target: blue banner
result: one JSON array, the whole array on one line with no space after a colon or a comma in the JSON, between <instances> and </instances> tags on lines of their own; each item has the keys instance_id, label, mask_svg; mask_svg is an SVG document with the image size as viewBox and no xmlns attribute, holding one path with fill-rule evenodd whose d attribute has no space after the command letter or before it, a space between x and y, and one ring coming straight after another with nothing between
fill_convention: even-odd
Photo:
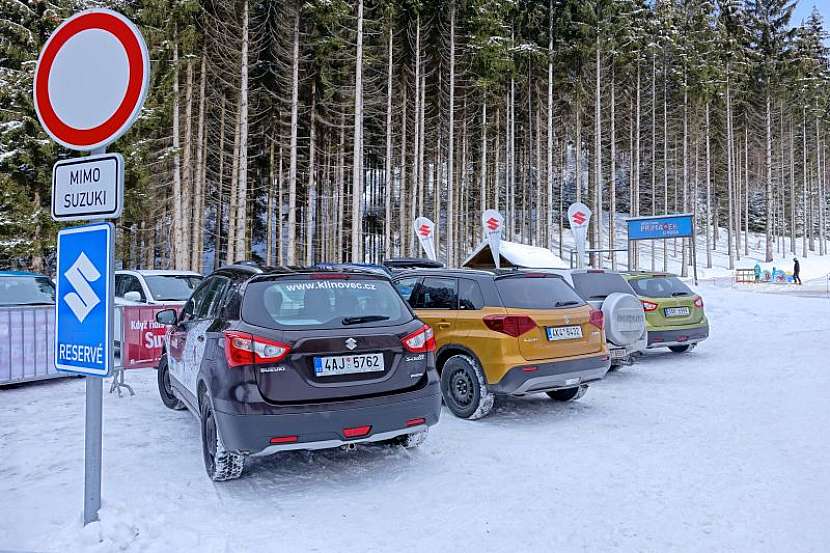
<instances>
[{"instance_id":1,"label":"blue banner","mask_svg":"<svg viewBox=\"0 0 830 553\"><path fill-rule=\"evenodd\" d=\"M58 259L56 281L55 365L59 370L94 376L109 376L112 364L112 312L113 298L112 281L113 277L112 256L114 231L111 222L64 229L58 233Z\"/></svg>"},{"instance_id":2,"label":"blue banner","mask_svg":"<svg viewBox=\"0 0 830 553\"><path fill-rule=\"evenodd\" d=\"M644 240L677 238L692 237L694 233L693 216L689 214L683 214L681 215L672 215L651 217L633 218L627 220L628 240Z\"/></svg>"}]
</instances>

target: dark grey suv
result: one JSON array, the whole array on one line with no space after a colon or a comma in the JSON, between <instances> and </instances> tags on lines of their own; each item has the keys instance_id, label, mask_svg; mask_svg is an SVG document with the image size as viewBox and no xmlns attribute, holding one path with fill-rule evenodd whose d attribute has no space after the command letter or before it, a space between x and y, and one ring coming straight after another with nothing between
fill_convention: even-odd
<instances>
[{"instance_id":1,"label":"dark grey suv","mask_svg":"<svg viewBox=\"0 0 830 553\"><path fill-rule=\"evenodd\" d=\"M435 340L431 328L416 318L407 304L401 299L386 276L359 270L288 270L236 265L219 269L202 282L177 316L173 309L157 313L157 321L170 326L158 370L159 391L164 404L173 409L189 408L200 419L205 467L212 480L225 480L240 477L246 456L295 449L321 449L367 442L397 443L410 448L419 445L440 416L441 394L434 361Z\"/></svg>"}]
</instances>

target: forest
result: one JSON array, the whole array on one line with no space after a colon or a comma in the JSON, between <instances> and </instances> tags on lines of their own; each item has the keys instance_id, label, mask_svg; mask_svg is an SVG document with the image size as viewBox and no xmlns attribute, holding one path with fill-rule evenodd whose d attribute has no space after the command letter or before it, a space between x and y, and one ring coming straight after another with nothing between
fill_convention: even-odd
<instances>
[{"instance_id":1,"label":"forest","mask_svg":"<svg viewBox=\"0 0 830 553\"><path fill-rule=\"evenodd\" d=\"M701 265L712 266L712 250L725 232L730 268L750 251L750 233L763 235L767 260L790 251L801 256L827 253L830 71L823 19L816 9L804 22L793 21L793 0L229 0L168 0L80 2L69 0L0 0L0 265L48 270L54 262L57 225L50 217L51 168L56 161L78 155L52 143L40 127L32 105L32 77L37 57L50 32L66 17L86 7L108 7L125 14L138 24L151 51L151 90L140 117L130 132L109 148L124 155L127 167L125 212L118 222L118 257L124 267L208 270L234 260L256 259L271 265L306 265L322 261L377 261L396 256L421 255L411 225L421 214L435 221L438 257L457 266L481 239L480 212L493 207L506 217L505 239L550 248L567 260L567 206L575 200L588 204L595 214L588 232L590 248L624 248L614 230L628 216L694 212ZM692 257L688 247L682 247L684 273Z\"/></svg>"}]
</instances>

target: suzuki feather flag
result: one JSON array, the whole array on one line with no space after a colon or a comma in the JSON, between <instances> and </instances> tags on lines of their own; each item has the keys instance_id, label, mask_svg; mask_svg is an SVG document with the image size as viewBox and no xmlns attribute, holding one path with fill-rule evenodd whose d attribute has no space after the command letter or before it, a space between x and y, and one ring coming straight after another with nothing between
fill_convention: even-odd
<instances>
[{"instance_id":1,"label":"suzuki feather flag","mask_svg":"<svg viewBox=\"0 0 830 553\"><path fill-rule=\"evenodd\" d=\"M435 250L434 229L435 225L429 218L423 217L418 217L414 222L414 231L427 257L433 261L437 259Z\"/></svg>"},{"instance_id":2,"label":"suzuki feather flag","mask_svg":"<svg viewBox=\"0 0 830 553\"><path fill-rule=\"evenodd\" d=\"M482 214L482 223L485 236L489 244L491 252L493 256L496 268L500 268L500 245L502 237L504 224L504 219L500 213L493 209L487 209Z\"/></svg>"},{"instance_id":3,"label":"suzuki feather flag","mask_svg":"<svg viewBox=\"0 0 830 553\"><path fill-rule=\"evenodd\" d=\"M585 204L577 202L571 205L568 210L568 218L571 230L573 234L577 251L577 268L584 268L586 244L587 230L592 213L590 209Z\"/></svg>"}]
</instances>

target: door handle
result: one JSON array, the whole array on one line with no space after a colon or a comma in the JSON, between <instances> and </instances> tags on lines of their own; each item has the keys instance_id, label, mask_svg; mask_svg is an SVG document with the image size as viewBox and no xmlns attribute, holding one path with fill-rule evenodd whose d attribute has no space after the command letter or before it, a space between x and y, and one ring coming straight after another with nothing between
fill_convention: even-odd
<instances>
[{"instance_id":1,"label":"door handle","mask_svg":"<svg viewBox=\"0 0 830 553\"><path fill-rule=\"evenodd\" d=\"M451 327L451 323L449 322L439 322L437 326L442 329L450 328Z\"/></svg>"}]
</instances>

